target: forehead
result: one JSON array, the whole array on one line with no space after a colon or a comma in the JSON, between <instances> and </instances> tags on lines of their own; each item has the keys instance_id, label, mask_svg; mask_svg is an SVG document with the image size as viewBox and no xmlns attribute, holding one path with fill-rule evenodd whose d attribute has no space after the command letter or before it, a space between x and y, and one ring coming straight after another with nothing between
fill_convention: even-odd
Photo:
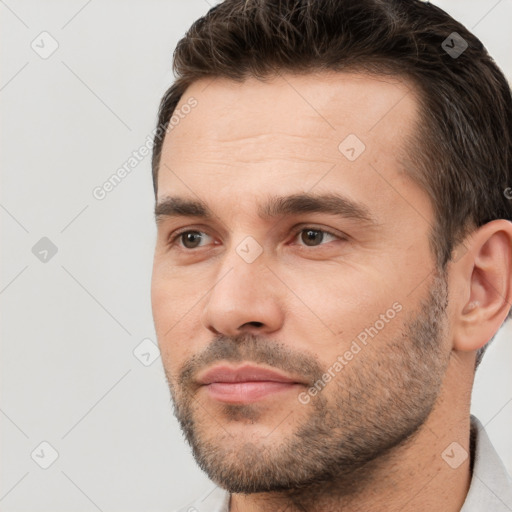
<instances>
[{"instance_id":1,"label":"forehead","mask_svg":"<svg viewBox=\"0 0 512 512\"><path fill-rule=\"evenodd\" d=\"M400 77L341 72L320 72L313 74L283 74L264 81L252 77L240 82L219 78L204 78L192 84L186 91L176 108L178 122L171 127L164 140L159 175L159 198L177 190L182 193L205 196L226 186L232 194L234 186L242 193L273 188L276 192L289 192L290 183L294 182L296 191L315 187L327 189L342 184L349 194L357 196L358 192L377 193L376 171L391 179L402 173L400 156L406 136L411 134L418 119L418 104L415 90L410 83ZM195 108L184 108L194 98Z\"/></svg>"},{"instance_id":2,"label":"forehead","mask_svg":"<svg viewBox=\"0 0 512 512\"><path fill-rule=\"evenodd\" d=\"M178 113L192 96L197 100L197 105L189 115L180 115L179 125L172 127L167 142L186 142L191 136L227 142L234 139L269 133L278 132L304 136L306 129L316 130L308 135L316 134L337 139L345 133L355 133L368 139L385 135L386 129L400 121L401 126L414 122L417 106L415 89L411 83L400 77L341 72L320 72L312 74L282 74L264 81L252 77L240 82L218 77L201 79L193 83L185 92L176 108Z\"/></svg>"}]
</instances>

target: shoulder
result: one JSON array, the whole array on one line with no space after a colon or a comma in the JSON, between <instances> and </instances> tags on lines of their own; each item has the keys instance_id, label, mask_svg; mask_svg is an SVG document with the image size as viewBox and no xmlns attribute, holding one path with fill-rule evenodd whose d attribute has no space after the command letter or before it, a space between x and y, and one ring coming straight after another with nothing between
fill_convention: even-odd
<instances>
[{"instance_id":1,"label":"shoulder","mask_svg":"<svg viewBox=\"0 0 512 512\"><path fill-rule=\"evenodd\" d=\"M471 416L472 456L473 471L469 490L461 512L478 512L482 510L491 510L495 512L510 512L512 508L512 480L490 440L482 424L475 416Z\"/></svg>"}]
</instances>

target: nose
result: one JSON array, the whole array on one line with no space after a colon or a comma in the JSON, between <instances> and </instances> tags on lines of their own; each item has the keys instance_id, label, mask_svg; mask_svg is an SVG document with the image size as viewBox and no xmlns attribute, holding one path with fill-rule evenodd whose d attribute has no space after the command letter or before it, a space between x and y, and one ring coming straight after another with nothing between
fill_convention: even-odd
<instances>
[{"instance_id":1,"label":"nose","mask_svg":"<svg viewBox=\"0 0 512 512\"><path fill-rule=\"evenodd\" d=\"M262 255L255 261L248 263L235 253L226 258L217 276L216 282L205 300L201 314L201 323L216 335L236 336L244 332L251 332L261 334L277 331L282 325L284 315L280 298L278 294L281 287L278 286L279 281L268 268Z\"/></svg>"}]
</instances>

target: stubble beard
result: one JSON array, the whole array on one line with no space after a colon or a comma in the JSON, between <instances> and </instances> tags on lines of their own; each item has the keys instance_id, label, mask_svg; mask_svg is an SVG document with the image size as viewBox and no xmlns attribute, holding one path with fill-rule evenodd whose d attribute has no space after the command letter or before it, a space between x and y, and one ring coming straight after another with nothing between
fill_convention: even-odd
<instances>
[{"instance_id":1,"label":"stubble beard","mask_svg":"<svg viewBox=\"0 0 512 512\"><path fill-rule=\"evenodd\" d=\"M379 335L367 346L320 392L306 406L294 399L289 412L286 404L272 416L276 424L290 412L297 417L297 428L286 435L278 428L267 437L254 440L229 434L229 425L234 423L255 424L266 410L258 404L223 404L219 410L223 413L214 419L194 396L197 389L192 386L192 375L200 368L215 361L252 361L308 376L314 383L326 371L312 356L290 352L287 346L246 334L235 339L220 336L198 357L186 362L177 380L166 373L176 417L198 464L215 483L232 493L260 493L279 492L298 497L306 489L310 498L332 487L339 494L356 494L393 449L410 441L427 419L438 397L450 355L442 347L448 295L445 275L436 274L426 299L422 301L418 312L408 318L400 332L392 339L380 344Z\"/></svg>"}]
</instances>

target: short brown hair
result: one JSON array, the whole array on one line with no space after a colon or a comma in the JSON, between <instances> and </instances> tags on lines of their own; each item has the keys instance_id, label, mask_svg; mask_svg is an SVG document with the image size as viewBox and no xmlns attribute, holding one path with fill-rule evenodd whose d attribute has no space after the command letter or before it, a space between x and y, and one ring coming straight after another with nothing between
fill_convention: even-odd
<instances>
[{"instance_id":1,"label":"short brown hair","mask_svg":"<svg viewBox=\"0 0 512 512\"><path fill-rule=\"evenodd\" d=\"M161 100L157 129L163 134L182 95L193 82L205 77L222 77L240 82L249 77L264 79L282 71L301 73L326 70L339 71L365 71L372 74L389 74L407 78L419 93L421 121L408 145L407 159L403 162L410 177L429 194L434 208L435 222L430 234L430 243L440 269L444 269L453 256L452 251L471 230L495 219L512 220L512 203L505 192L512 184L512 96L508 82L479 39L440 8L421 0L224 0L195 22L179 42L174 53L173 69L177 79ZM157 136L154 143L152 166L155 197L163 138ZM455 55L447 50L454 45L457 40L462 53Z\"/></svg>"}]
</instances>

